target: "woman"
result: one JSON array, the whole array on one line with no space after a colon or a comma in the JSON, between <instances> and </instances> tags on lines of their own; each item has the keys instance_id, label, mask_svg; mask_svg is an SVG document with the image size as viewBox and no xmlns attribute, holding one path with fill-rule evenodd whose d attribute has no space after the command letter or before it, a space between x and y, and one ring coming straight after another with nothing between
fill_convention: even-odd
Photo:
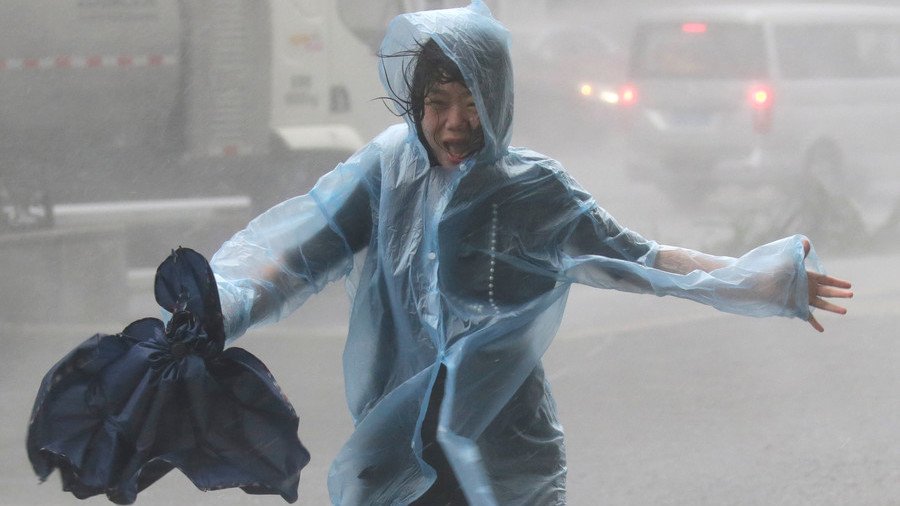
<instances>
[{"instance_id":1,"label":"woman","mask_svg":"<svg viewBox=\"0 0 900 506\"><path fill-rule=\"evenodd\" d=\"M810 305L843 314L844 310L820 297L850 297L849 283L805 270L806 259L819 270L807 240L797 236L766 245L736 259L662 246L620 226L550 158L528 150L510 147L513 95L507 33L479 0L468 7L403 15L392 21L381 49L381 77L387 93L405 123L391 127L318 182L310 194L291 199L264 213L222 246L210 262L217 278L228 338L233 341L250 327L280 319L329 282L347 275L353 301L344 360L347 399L356 430L337 457L329 474L329 490L334 504L564 504L566 472L562 432L540 359L558 328L571 283L689 298L734 313L758 316L780 315L806 319L819 331L822 327L810 313Z\"/></svg>"}]
</instances>

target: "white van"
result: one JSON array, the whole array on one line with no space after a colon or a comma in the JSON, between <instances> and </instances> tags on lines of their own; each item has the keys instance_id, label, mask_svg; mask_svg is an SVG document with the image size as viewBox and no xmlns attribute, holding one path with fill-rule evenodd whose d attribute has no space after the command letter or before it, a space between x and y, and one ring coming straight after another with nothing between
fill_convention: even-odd
<instances>
[{"instance_id":1,"label":"white van","mask_svg":"<svg viewBox=\"0 0 900 506\"><path fill-rule=\"evenodd\" d=\"M653 13L636 24L628 71L628 83L620 93L620 105L625 118L627 168L633 176L661 186L668 193L694 200L727 184L750 186L783 184L788 179L806 178L834 192L873 188L890 176L900 176L900 9L894 8L812 4L806 5L737 5L671 9Z\"/></svg>"}]
</instances>

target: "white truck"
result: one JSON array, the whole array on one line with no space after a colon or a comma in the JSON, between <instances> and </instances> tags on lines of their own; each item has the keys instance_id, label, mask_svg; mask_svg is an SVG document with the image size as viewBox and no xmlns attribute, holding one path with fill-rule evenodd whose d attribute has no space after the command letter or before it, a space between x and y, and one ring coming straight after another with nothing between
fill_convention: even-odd
<instances>
[{"instance_id":1,"label":"white truck","mask_svg":"<svg viewBox=\"0 0 900 506\"><path fill-rule=\"evenodd\" d=\"M325 0L5 0L0 7L0 199L11 201L25 193L41 192L54 202L103 201L245 194L252 198L256 209L301 192L319 175L362 145L363 140L390 120L382 105L371 100L381 95L374 52L343 23L335 1ZM370 2L341 2L345 8L365 8Z\"/></svg>"}]
</instances>

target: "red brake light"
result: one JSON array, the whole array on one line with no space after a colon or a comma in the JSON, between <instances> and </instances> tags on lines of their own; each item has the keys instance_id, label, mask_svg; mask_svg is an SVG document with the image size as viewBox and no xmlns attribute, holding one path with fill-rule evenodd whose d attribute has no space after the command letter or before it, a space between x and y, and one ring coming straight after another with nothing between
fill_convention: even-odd
<instances>
[{"instance_id":1,"label":"red brake light","mask_svg":"<svg viewBox=\"0 0 900 506\"><path fill-rule=\"evenodd\" d=\"M620 89L619 98L619 103L624 106L630 106L634 105L637 101L637 91L635 86L631 84L626 84Z\"/></svg>"},{"instance_id":2,"label":"red brake light","mask_svg":"<svg viewBox=\"0 0 900 506\"><path fill-rule=\"evenodd\" d=\"M707 29L707 24L705 23L689 22L691 23L683 23L681 27L683 33L694 34L699 34L706 33Z\"/></svg>"}]
</instances>

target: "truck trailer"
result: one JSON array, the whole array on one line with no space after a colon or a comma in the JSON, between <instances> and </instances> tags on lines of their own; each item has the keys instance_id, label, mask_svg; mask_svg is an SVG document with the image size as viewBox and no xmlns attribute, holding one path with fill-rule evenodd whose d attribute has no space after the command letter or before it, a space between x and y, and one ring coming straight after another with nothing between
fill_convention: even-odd
<instances>
[{"instance_id":1,"label":"truck trailer","mask_svg":"<svg viewBox=\"0 0 900 506\"><path fill-rule=\"evenodd\" d=\"M249 195L257 210L305 190L315 179L361 146L364 139L390 121L382 105L372 101L381 95L374 52L341 21L334 1L320 0L7 0L0 5L0 194L8 202L26 200L59 203L235 195Z\"/></svg>"}]
</instances>

